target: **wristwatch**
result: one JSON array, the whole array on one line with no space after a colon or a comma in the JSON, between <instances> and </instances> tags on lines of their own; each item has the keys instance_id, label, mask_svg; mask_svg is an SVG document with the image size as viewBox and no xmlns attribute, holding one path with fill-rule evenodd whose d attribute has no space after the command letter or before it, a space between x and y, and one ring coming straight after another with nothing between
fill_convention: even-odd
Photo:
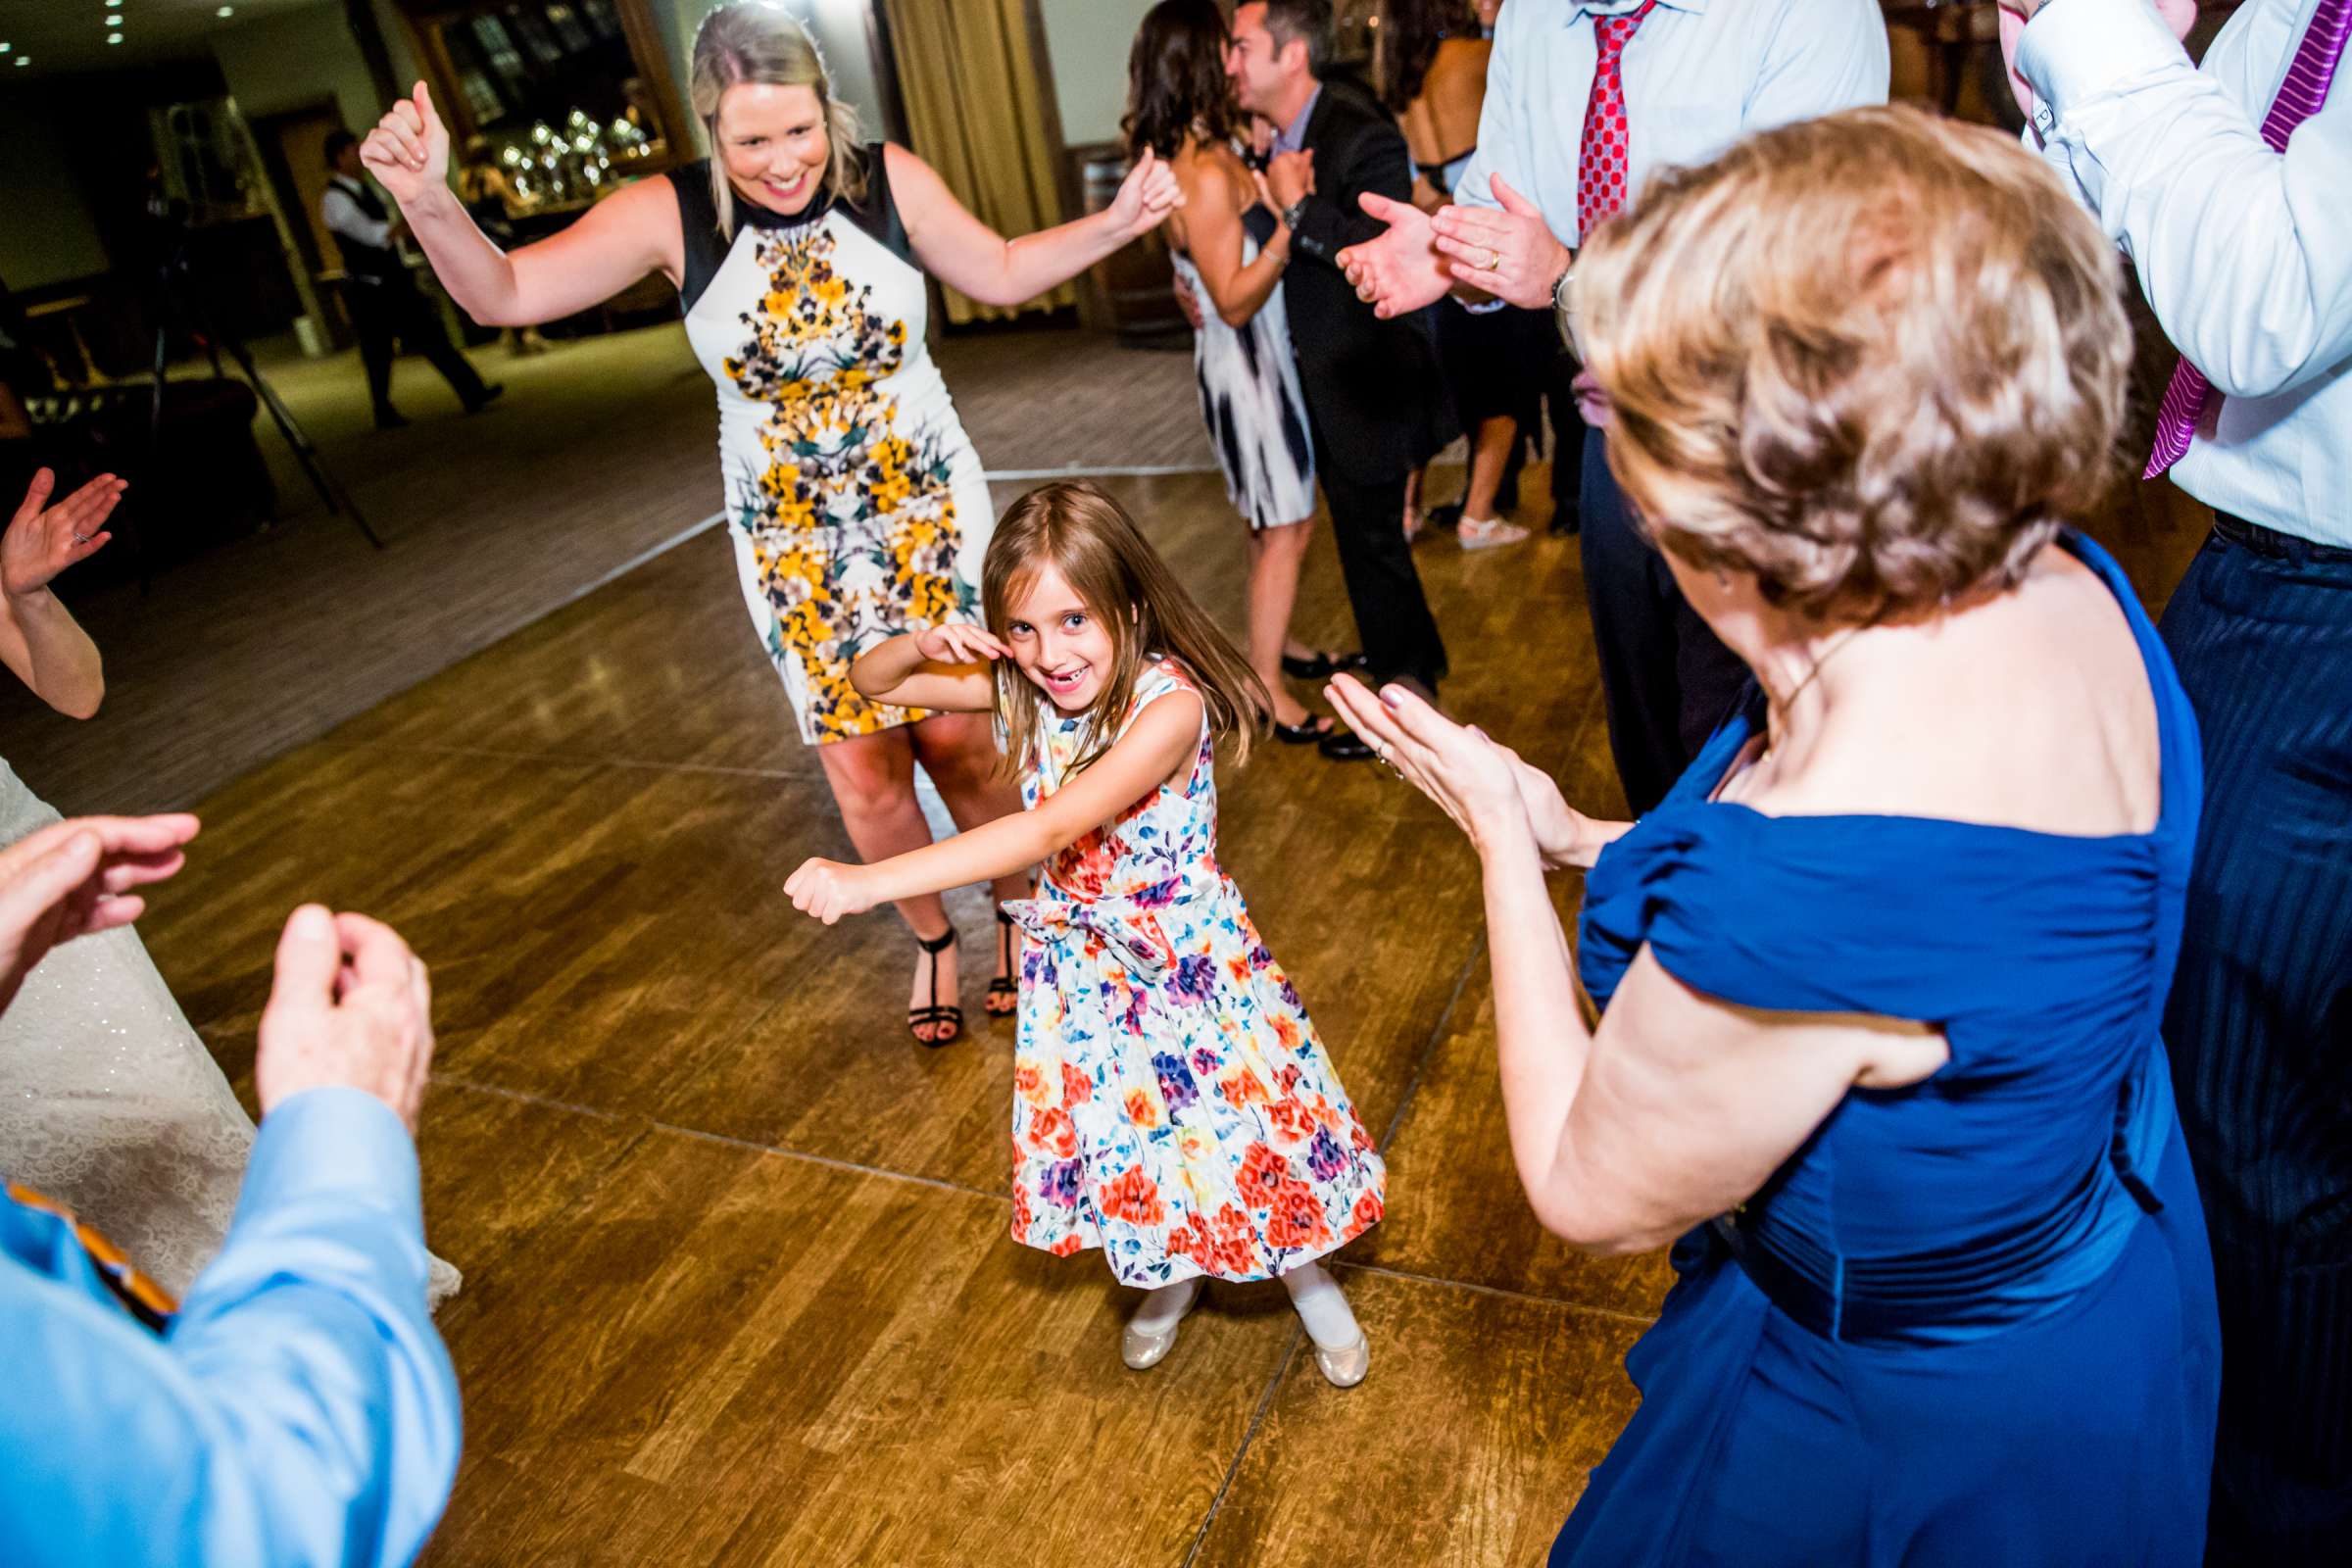
<instances>
[{"instance_id":1,"label":"wristwatch","mask_svg":"<svg viewBox=\"0 0 2352 1568\"><path fill-rule=\"evenodd\" d=\"M1296 232L1298 228L1309 198L1303 196L1283 210L1281 216L1284 225Z\"/></svg>"}]
</instances>

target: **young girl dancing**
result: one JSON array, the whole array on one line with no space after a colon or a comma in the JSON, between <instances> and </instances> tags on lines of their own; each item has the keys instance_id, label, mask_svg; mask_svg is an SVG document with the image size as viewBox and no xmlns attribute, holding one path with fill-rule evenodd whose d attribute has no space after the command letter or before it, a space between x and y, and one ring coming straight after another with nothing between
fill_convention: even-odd
<instances>
[{"instance_id":1,"label":"young girl dancing","mask_svg":"<svg viewBox=\"0 0 2352 1568\"><path fill-rule=\"evenodd\" d=\"M1163 1359L1206 1280L1283 1279L1330 1382L1353 1387L1369 1369L1369 1347L1335 1279L1316 1262L1382 1217L1386 1173L1293 988L1264 946L1215 853L1214 738L1232 731L1242 758L1264 698L1252 673L1113 500L1088 483L1052 483L1019 499L999 523L982 569L985 627L947 625L881 643L855 662L850 678L868 698L929 710L992 710L1021 770L1025 811L871 865L808 859L785 886L797 906L828 923L898 899L1045 864L1037 898L1009 906L1029 936L1020 968L1014 1108L1013 1239L1061 1256L1099 1245L1117 1278L1148 1293L1124 1331L1123 1360L1140 1371Z\"/></svg>"}]
</instances>

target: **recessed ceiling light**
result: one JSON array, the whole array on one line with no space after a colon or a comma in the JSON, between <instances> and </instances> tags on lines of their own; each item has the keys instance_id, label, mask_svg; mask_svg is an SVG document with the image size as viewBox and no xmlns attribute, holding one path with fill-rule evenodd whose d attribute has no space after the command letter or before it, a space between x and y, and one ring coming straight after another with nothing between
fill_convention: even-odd
<instances>
[{"instance_id":1,"label":"recessed ceiling light","mask_svg":"<svg viewBox=\"0 0 2352 1568\"><path fill-rule=\"evenodd\" d=\"M123 40L123 35L120 32L115 32L108 35L107 42L111 45L120 45Z\"/></svg>"},{"instance_id":2,"label":"recessed ceiling light","mask_svg":"<svg viewBox=\"0 0 2352 1568\"><path fill-rule=\"evenodd\" d=\"M217 16L223 19L230 18L235 13L232 5L221 5L217 12Z\"/></svg>"},{"instance_id":3,"label":"recessed ceiling light","mask_svg":"<svg viewBox=\"0 0 2352 1568\"><path fill-rule=\"evenodd\" d=\"M28 67L32 62L30 56L19 55L15 58L15 65L20 68Z\"/></svg>"}]
</instances>

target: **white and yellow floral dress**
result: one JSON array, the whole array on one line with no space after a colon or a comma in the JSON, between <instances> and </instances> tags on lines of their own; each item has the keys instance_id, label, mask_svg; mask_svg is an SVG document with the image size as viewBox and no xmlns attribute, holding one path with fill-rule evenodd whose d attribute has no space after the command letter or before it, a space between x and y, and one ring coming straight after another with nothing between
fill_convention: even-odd
<instances>
[{"instance_id":1,"label":"white and yellow floral dress","mask_svg":"<svg viewBox=\"0 0 2352 1568\"><path fill-rule=\"evenodd\" d=\"M860 698L847 679L850 662L872 644L901 632L976 617L978 573L994 519L983 470L925 343L927 288L891 197L881 146L866 148L867 194L856 204L822 191L804 214L789 219L737 199L732 238L717 232L707 160L669 172L684 228L684 321L692 348L716 386L727 513L744 593L764 650L778 670L807 743L823 744L880 732L927 715Z\"/></svg>"},{"instance_id":2,"label":"white and yellow floral dress","mask_svg":"<svg viewBox=\"0 0 2352 1568\"><path fill-rule=\"evenodd\" d=\"M1037 898L1005 906L1029 934L1022 954L1013 1114L1012 1237L1060 1256L1098 1246L1120 1282L1149 1289L1199 1276L1238 1282L1275 1277L1347 1245L1383 1216L1386 1170L1291 982L1261 940L1235 884L1217 862L1213 741L1204 717L1194 765L1182 787L1162 786L1046 863ZM1087 720L1046 712L1039 755L1024 760L1023 794L1030 808L1064 785L1088 743ZM1151 701L1196 688L1181 663L1163 658L1145 670L1119 728L1122 735Z\"/></svg>"}]
</instances>

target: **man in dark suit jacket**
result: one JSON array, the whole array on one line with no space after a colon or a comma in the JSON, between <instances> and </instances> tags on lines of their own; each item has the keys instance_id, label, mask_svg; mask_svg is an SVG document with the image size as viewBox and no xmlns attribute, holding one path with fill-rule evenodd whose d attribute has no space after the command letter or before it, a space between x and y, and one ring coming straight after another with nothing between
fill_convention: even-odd
<instances>
[{"instance_id":1,"label":"man in dark suit jacket","mask_svg":"<svg viewBox=\"0 0 2352 1568\"><path fill-rule=\"evenodd\" d=\"M1330 72L1331 10L1328 0L1265 0L1236 9L1230 69L1241 107L1279 127L1267 182L1293 232L1295 264L1284 276L1284 298L1313 436L1318 472L1331 513L1349 598L1373 679L1413 681L1433 692L1446 669L1446 656L1401 529L1407 477L1454 434L1426 312L1384 321L1357 296L1333 260L1339 250L1377 234L1381 225L1363 215L1357 199L1366 190L1408 201L1412 174L1406 145L1393 119L1352 82ZM1368 755L1354 736L1339 736L1325 746L1333 756Z\"/></svg>"}]
</instances>

